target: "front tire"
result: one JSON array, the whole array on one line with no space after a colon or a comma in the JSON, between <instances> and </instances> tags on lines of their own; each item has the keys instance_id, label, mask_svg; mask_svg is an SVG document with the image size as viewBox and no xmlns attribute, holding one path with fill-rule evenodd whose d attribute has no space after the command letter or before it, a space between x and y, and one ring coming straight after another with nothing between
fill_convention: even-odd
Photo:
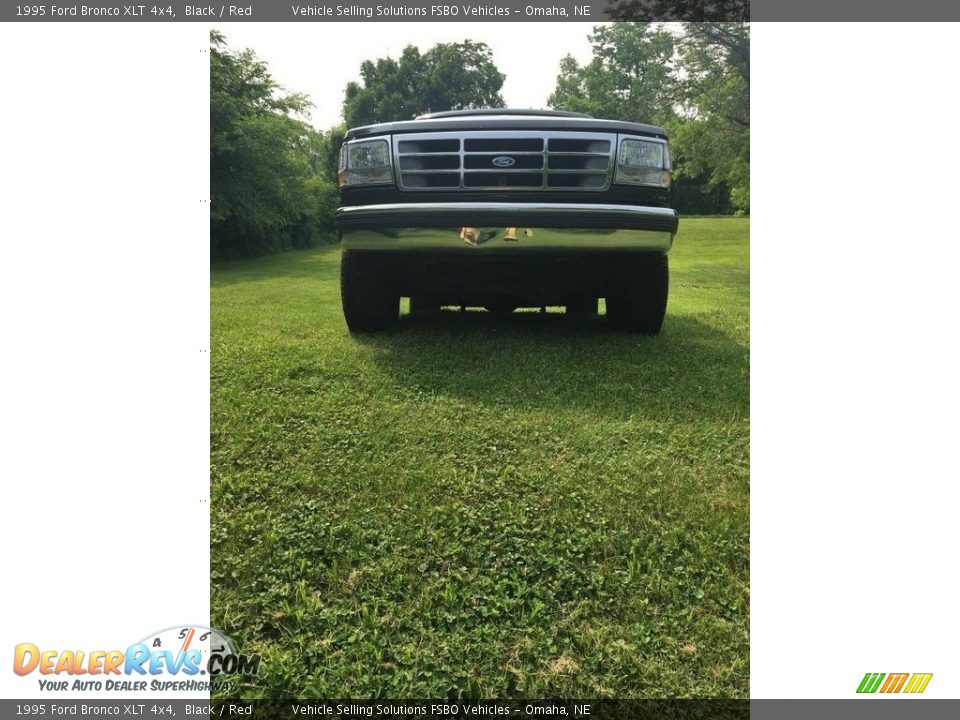
<instances>
[{"instance_id":1,"label":"front tire","mask_svg":"<svg viewBox=\"0 0 960 720\"><path fill-rule=\"evenodd\" d=\"M391 269L377 257L360 252L344 251L341 263L341 296L343 312L346 323L351 332L372 332L384 330L398 320L400 296L395 288Z\"/></svg>"},{"instance_id":2,"label":"front tire","mask_svg":"<svg viewBox=\"0 0 960 720\"><path fill-rule=\"evenodd\" d=\"M668 296L669 280L668 259L666 255L638 256L633 262L626 262L616 273L607 294L606 303L608 320L616 327L629 331L653 336L660 332L664 320Z\"/></svg>"}]
</instances>

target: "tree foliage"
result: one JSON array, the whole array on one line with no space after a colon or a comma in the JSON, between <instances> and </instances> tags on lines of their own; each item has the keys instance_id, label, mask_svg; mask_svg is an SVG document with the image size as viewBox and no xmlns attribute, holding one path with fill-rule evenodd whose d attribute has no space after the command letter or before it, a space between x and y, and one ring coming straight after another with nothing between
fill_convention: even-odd
<instances>
[{"instance_id":1,"label":"tree foliage","mask_svg":"<svg viewBox=\"0 0 960 720\"><path fill-rule=\"evenodd\" d=\"M322 138L302 119L312 106L305 95L284 92L271 77L266 66L250 51L235 52L229 49L223 36L214 30L211 34L210 96L211 250L214 257L237 257L293 247L311 247L329 231L332 213L336 206L336 190L332 183Z\"/></svg>"},{"instance_id":2,"label":"tree foliage","mask_svg":"<svg viewBox=\"0 0 960 720\"><path fill-rule=\"evenodd\" d=\"M749 210L750 50L749 26L742 23L694 23L686 26L686 31L679 44L679 65L686 71L678 83L686 116L672 126L676 144L680 151L684 174L691 177L706 177L711 186L725 185L729 189L731 205L739 211Z\"/></svg>"},{"instance_id":3,"label":"tree foliage","mask_svg":"<svg viewBox=\"0 0 960 720\"><path fill-rule=\"evenodd\" d=\"M669 131L675 170L675 203L683 212L712 213L749 211L749 25L743 23L686 23L682 33L674 34L662 26L646 22L622 23L596 28L590 36L593 59L582 66L570 55L563 59L550 105L556 108L586 112L593 116L664 125Z\"/></svg>"},{"instance_id":4,"label":"tree foliage","mask_svg":"<svg viewBox=\"0 0 960 720\"><path fill-rule=\"evenodd\" d=\"M347 126L352 127L380 122L414 119L417 115L433 111L504 106L500 92L505 77L494 64L489 47L483 43L466 40L459 43L440 43L423 53L415 46L408 45L397 60L389 57L364 61L361 66L361 81L347 84L343 106L343 116Z\"/></svg>"},{"instance_id":5,"label":"tree foliage","mask_svg":"<svg viewBox=\"0 0 960 720\"><path fill-rule=\"evenodd\" d=\"M670 32L649 23L601 25L589 36L593 50L593 60L581 67L570 54L562 59L556 89L547 101L553 107L583 112L599 117L641 122L661 122L671 117L674 89L671 79L670 61L674 54L675 38Z\"/></svg>"}]
</instances>

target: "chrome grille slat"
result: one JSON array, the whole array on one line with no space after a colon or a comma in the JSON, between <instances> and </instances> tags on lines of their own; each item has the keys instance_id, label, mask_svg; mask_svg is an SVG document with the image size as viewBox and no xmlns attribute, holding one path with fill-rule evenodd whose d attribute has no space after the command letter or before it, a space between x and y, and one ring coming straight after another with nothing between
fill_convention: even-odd
<instances>
[{"instance_id":1,"label":"chrome grille slat","mask_svg":"<svg viewBox=\"0 0 960 720\"><path fill-rule=\"evenodd\" d=\"M500 131L437 132L395 135L393 139L394 164L400 189L415 192L438 190L450 191L503 190L529 191L534 190L599 192L609 188L612 180L616 147L616 134L560 131ZM524 167L494 166L493 159L505 157ZM430 168L421 166L429 161L443 166ZM538 163L532 158L542 158ZM551 159L556 161L551 168Z\"/></svg>"},{"instance_id":2,"label":"chrome grille slat","mask_svg":"<svg viewBox=\"0 0 960 720\"><path fill-rule=\"evenodd\" d=\"M577 152L557 151L553 151L549 153L552 156L561 156L584 157L608 157L611 153L587 152ZM510 153L514 155L519 153ZM539 152L534 154L540 154Z\"/></svg>"},{"instance_id":3,"label":"chrome grille slat","mask_svg":"<svg viewBox=\"0 0 960 720\"><path fill-rule=\"evenodd\" d=\"M472 156L498 156L502 155L519 156L540 156L544 155L544 151L466 151L464 154Z\"/></svg>"},{"instance_id":4,"label":"chrome grille slat","mask_svg":"<svg viewBox=\"0 0 960 720\"><path fill-rule=\"evenodd\" d=\"M485 168L469 168L464 171L469 174L480 173L515 173L538 174L542 174L542 168L493 168L489 169Z\"/></svg>"}]
</instances>

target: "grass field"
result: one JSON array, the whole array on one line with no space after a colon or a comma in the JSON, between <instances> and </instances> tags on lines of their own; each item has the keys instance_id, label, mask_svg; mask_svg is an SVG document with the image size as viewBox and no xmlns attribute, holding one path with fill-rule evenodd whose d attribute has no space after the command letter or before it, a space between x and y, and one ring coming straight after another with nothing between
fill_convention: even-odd
<instances>
[{"instance_id":1,"label":"grass field","mask_svg":"<svg viewBox=\"0 0 960 720\"><path fill-rule=\"evenodd\" d=\"M608 697L744 697L748 696L749 220L683 219L671 259L671 297L663 333L654 339L609 331L602 319L526 312L499 320L484 313L448 313L429 321L405 317L387 334L360 338L348 335L339 305L339 248L333 247L217 266L212 272L212 443L211 526L212 624L232 635L244 651L263 653L259 679L241 693L249 697Z\"/></svg>"}]
</instances>

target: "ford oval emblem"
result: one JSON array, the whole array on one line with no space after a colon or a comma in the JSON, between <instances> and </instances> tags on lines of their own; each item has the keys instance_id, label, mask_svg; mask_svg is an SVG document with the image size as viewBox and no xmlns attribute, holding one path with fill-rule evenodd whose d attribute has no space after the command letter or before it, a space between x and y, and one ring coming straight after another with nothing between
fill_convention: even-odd
<instances>
[{"instance_id":1,"label":"ford oval emblem","mask_svg":"<svg viewBox=\"0 0 960 720\"><path fill-rule=\"evenodd\" d=\"M499 156L493 158L492 163L497 167L504 168L508 168L514 165L516 162L514 158L506 156Z\"/></svg>"}]
</instances>

